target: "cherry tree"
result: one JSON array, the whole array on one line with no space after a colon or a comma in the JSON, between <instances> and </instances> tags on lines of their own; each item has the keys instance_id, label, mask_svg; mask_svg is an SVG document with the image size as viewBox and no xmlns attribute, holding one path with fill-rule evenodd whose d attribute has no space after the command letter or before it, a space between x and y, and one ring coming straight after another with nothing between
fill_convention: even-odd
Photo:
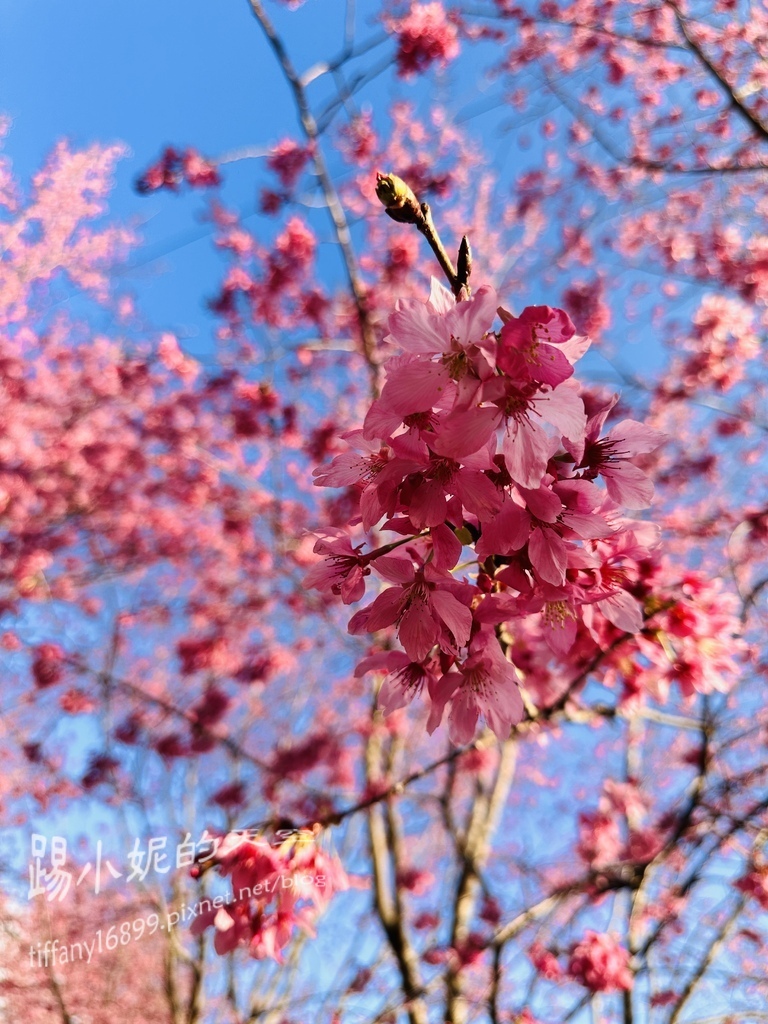
<instances>
[{"instance_id":1,"label":"cherry tree","mask_svg":"<svg viewBox=\"0 0 768 1024\"><path fill-rule=\"evenodd\" d=\"M29 879L10 868L0 991L6 1009L34 1020L303 1021L517 1022L762 1020L768 881L763 635L767 535L763 235L765 15L745 4L513 3L376 5L362 34L350 1L339 54L301 69L290 55L305 12L250 0L242 15L294 101L298 121L269 143L255 174L256 228L227 204L227 171L243 154L202 154L182 141L148 158L137 193L199 191L223 265L207 299L216 350L204 367L170 331L149 326L118 273L139 239L105 215L117 148L59 146L26 190L2 164L1 441L4 819L22 843L45 840ZM103 951L100 965L30 955L54 938L66 946L110 933L131 939ZM466 96L482 72L492 90L482 106ZM514 138L514 167L493 158Z\"/></svg>"}]
</instances>

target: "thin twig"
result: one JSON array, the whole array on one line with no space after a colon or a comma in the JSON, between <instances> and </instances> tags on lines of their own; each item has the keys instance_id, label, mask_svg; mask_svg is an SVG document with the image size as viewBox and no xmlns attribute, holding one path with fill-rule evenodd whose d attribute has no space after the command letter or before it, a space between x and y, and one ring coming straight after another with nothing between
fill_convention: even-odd
<instances>
[{"instance_id":1,"label":"thin twig","mask_svg":"<svg viewBox=\"0 0 768 1024\"><path fill-rule=\"evenodd\" d=\"M318 128L310 108L303 83L290 58L283 42L268 17L260 0L248 0L251 11L259 24L279 64L292 93L299 118L305 136L312 145L312 160L316 174L321 186L335 230L357 314L361 338L362 353L371 371L372 384L375 391L378 377L378 365L375 358L376 340L374 329L368 312L366 290L360 276L345 212L328 170L320 144Z\"/></svg>"}]
</instances>

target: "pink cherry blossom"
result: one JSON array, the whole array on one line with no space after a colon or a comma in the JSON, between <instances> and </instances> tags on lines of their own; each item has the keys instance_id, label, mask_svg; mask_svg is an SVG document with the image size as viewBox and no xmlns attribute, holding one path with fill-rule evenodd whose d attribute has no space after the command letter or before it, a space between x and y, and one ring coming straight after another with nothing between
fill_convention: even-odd
<instances>
[{"instance_id":1,"label":"pink cherry blossom","mask_svg":"<svg viewBox=\"0 0 768 1024\"><path fill-rule=\"evenodd\" d=\"M586 930L582 939L573 948L568 967L568 973L587 988L594 992L612 992L632 989L633 975L629 968L629 952L621 946L613 935Z\"/></svg>"},{"instance_id":2,"label":"pink cherry blossom","mask_svg":"<svg viewBox=\"0 0 768 1024\"><path fill-rule=\"evenodd\" d=\"M653 484L643 471L630 461L634 457L654 451L664 440L664 435L634 420L626 419L612 427L605 438L600 439L599 435L608 414L619 397L614 396L591 413L587 426L583 456L577 468L585 479L593 479L599 474L605 481L609 496L629 509L641 509L649 506L653 496Z\"/></svg>"},{"instance_id":3,"label":"pink cherry blossom","mask_svg":"<svg viewBox=\"0 0 768 1024\"><path fill-rule=\"evenodd\" d=\"M484 526L476 551L483 557L496 552L504 554L520 550L524 545L528 544L528 556L534 571L540 579L557 586L564 583L567 560L567 552L557 522L563 507L559 497L545 486L533 489L520 489L520 494L526 503L523 507L512 500L507 501L499 514Z\"/></svg>"},{"instance_id":4,"label":"pink cherry blossom","mask_svg":"<svg viewBox=\"0 0 768 1024\"><path fill-rule=\"evenodd\" d=\"M495 291L489 286L480 286L470 298L455 302L449 292L433 278L430 296L426 303L410 300L399 300L396 311L389 316L390 340L404 351L413 355L441 356L456 371L461 360L467 360L472 352L481 346L495 319L498 301Z\"/></svg>"},{"instance_id":5,"label":"pink cherry blossom","mask_svg":"<svg viewBox=\"0 0 768 1024\"><path fill-rule=\"evenodd\" d=\"M311 159L311 149L301 145L294 140L286 138L273 147L267 160L267 166L277 174L284 189L289 191L294 188L307 162Z\"/></svg>"},{"instance_id":6,"label":"pink cherry blossom","mask_svg":"<svg viewBox=\"0 0 768 1024\"><path fill-rule=\"evenodd\" d=\"M762 909L768 911L768 867L765 866L755 869L749 872L740 878L734 883L737 889L746 895L754 899Z\"/></svg>"},{"instance_id":7,"label":"pink cherry blossom","mask_svg":"<svg viewBox=\"0 0 768 1024\"><path fill-rule=\"evenodd\" d=\"M348 888L349 881L337 858L321 848L319 831L296 832L277 847L263 836L246 833L230 833L218 844L211 859L220 875L231 878L232 899L223 905L215 906L210 899L201 901L200 909L191 927L192 934L199 935L212 925L215 930L214 947L220 955L247 945L250 956L256 959L270 958L282 964L283 952L298 927L313 936L315 921L334 893Z\"/></svg>"},{"instance_id":8,"label":"pink cherry blossom","mask_svg":"<svg viewBox=\"0 0 768 1024\"><path fill-rule=\"evenodd\" d=\"M434 0L426 3L413 3L407 15L401 18L388 20L388 28L397 34L398 40L397 64L399 74L407 78L424 72L434 63L444 65L456 58L459 52L458 31L449 19L441 2Z\"/></svg>"},{"instance_id":9,"label":"pink cherry blossom","mask_svg":"<svg viewBox=\"0 0 768 1024\"><path fill-rule=\"evenodd\" d=\"M422 662L436 643L444 650L451 652L466 645L469 639L472 617L468 606L472 593L472 587L455 581L449 574L437 571L429 564L415 568L411 560L393 556L382 556L372 563L377 573L395 585L384 590L371 604L354 615L349 624L349 633L373 632L394 624L398 626L398 638L413 662Z\"/></svg>"},{"instance_id":10,"label":"pink cherry blossom","mask_svg":"<svg viewBox=\"0 0 768 1024\"><path fill-rule=\"evenodd\" d=\"M448 514L448 496L453 495L469 513L486 518L501 509L502 494L486 474L494 465L487 449L464 457L459 461L431 452L423 445L410 448L410 457L393 459L379 476L375 484L381 504L392 512L397 508L407 509L412 524L418 530L443 524ZM397 439L393 439L393 447L397 449Z\"/></svg>"},{"instance_id":11,"label":"pink cherry blossom","mask_svg":"<svg viewBox=\"0 0 768 1024\"><path fill-rule=\"evenodd\" d=\"M469 657L441 678L436 685L427 729L430 734L440 725L446 704L450 704L448 719L449 737L453 743L462 744L469 742L475 733L479 716L482 714L487 724L501 741L508 738L511 727L522 719L524 707L514 667L504 656L492 630L482 629L475 636L469 648Z\"/></svg>"},{"instance_id":12,"label":"pink cherry blossom","mask_svg":"<svg viewBox=\"0 0 768 1024\"><path fill-rule=\"evenodd\" d=\"M390 449L375 441L370 441L365 438L362 430L354 430L343 435L343 439L350 445L350 450L335 457L327 468L318 467L312 472L317 486L345 487L357 484L364 486L360 497L360 506L364 528L369 529L381 519L385 511L378 498L378 492L374 485L376 478L386 466L391 455Z\"/></svg>"},{"instance_id":13,"label":"pink cherry blossom","mask_svg":"<svg viewBox=\"0 0 768 1024\"><path fill-rule=\"evenodd\" d=\"M565 437L577 445L583 438L586 422L583 403L576 390L566 381L555 388L533 383L517 383L498 376L482 385L482 399L496 406L497 412L491 421L491 428L501 425L503 429L502 449L508 471L515 482L527 488L538 487L546 471L548 462L559 446L559 436ZM557 436L553 437L539 424L540 419L557 429Z\"/></svg>"},{"instance_id":14,"label":"pink cherry blossom","mask_svg":"<svg viewBox=\"0 0 768 1024\"><path fill-rule=\"evenodd\" d=\"M344 604L351 604L361 599L365 591L365 579L370 573L366 558L360 555L362 544L354 549L347 534L341 530L329 530L316 543L313 549L315 553L323 555L323 560L310 569L303 582L306 587L341 596Z\"/></svg>"},{"instance_id":15,"label":"pink cherry blossom","mask_svg":"<svg viewBox=\"0 0 768 1024\"><path fill-rule=\"evenodd\" d=\"M497 364L510 378L517 380L528 379L555 387L573 375L573 366L559 346L574 337L575 329L567 314L562 310L544 306L525 307L519 317L510 316L505 322L499 336Z\"/></svg>"},{"instance_id":16,"label":"pink cherry blossom","mask_svg":"<svg viewBox=\"0 0 768 1024\"><path fill-rule=\"evenodd\" d=\"M425 682L431 691L437 679L436 669L431 662L424 664L412 661L408 655L401 651L394 650L374 654L362 660L355 669L355 676L361 676L370 671L386 673L378 695L378 706L385 716L409 703L422 692Z\"/></svg>"},{"instance_id":17,"label":"pink cherry blossom","mask_svg":"<svg viewBox=\"0 0 768 1024\"><path fill-rule=\"evenodd\" d=\"M548 980L555 980L562 977L563 971L554 954L547 949L541 942L534 942L529 949L528 954L532 964L538 973L544 978Z\"/></svg>"},{"instance_id":18,"label":"pink cherry blossom","mask_svg":"<svg viewBox=\"0 0 768 1024\"><path fill-rule=\"evenodd\" d=\"M590 867L598 869L620 861L623 845L619 824L615 817L606 811L601 810L594 812L579 812L579 840L577 848L579 855Z\"/></svg>"}]
</instances>

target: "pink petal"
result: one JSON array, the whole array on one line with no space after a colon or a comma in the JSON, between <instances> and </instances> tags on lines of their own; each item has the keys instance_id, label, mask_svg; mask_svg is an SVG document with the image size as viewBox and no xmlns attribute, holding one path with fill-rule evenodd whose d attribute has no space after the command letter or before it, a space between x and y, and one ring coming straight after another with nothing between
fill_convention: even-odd
<instances>
[{"instance_id":1,"label":"pink petal","mask_svg":"<svg viewBox=\"0 0 768 1024\"><path fill-rule=\"evenodd\" d=\"M367 625L370 613L371 606L366 607L358 610L350 619L347 626L348 633L352 635L358 635L367 632Z\"/></svg>"},{"instance_id":2,"label":"pink petal","mask_svg":"<svg viewBox=\"0 0 768 1024\"><path fill-rule=\"evenodd\" d=\"M354 603L358 601L364 596L366 587L365 580L361 567L357 564L341 583L340 590L343 603L348 604Z\"/></svg>"},{"instance_id":3,"label":"pink petal","mask_svg":"<svg viewBox=\"0 0 768 1024\"><path fill-rule=\"evenodd\" d=\"M438 570L450 570L456 565L461 555L462 545L451 528L443 523L433 527L430 531L433 549L433 563Z\"/></svg>"},{"instance_id":4,"label":"pink petal","mask_svg":"<svg viewBox=\"0 0 768 1024\"><path fill-rule=\"evenodd\" d=\"M553 530L540 528L532 531L528 546L529 558L534 569L540 578L556 586L564 585L567 562L566 550L562 540Z\"/></svg>"},{"instance_id":5,"label":"pink petal","mask_svg":"<svg viewBox=\"0 0 768 1024\"><path fill-rule=\"evenodd\" d=\"M442 317L430 312L426 304L418 303L406 306L401 302L398 309L388 317L388 325L393 341L408 353L419 354L435 354L445 351L450 343L450 336L443 324Z\"/></svg>"},{"instance_id":6,"label":"pink petal","mask_svg":"<svg viewBox=\"0 0 768 1024\"><path fill-rule=\"evenodd\" d=\"M451 312L456 305L454 295L438 279L432 276L430 280L430 294L427 304L433 313L440 314L445 314Z\"/></svg>"},{"instance_id":7,"label":"pink petal","mask_svg":"<svg viewBox=\"0 0 768 1024\"><path fill-rule=\"evenodd\" d=\"M472 623L472 614L469 608L462 604L458 600L445 590L434 590L431 595L431 604L436 613L452 634L458 646L465 646L469 640Z\"/></svg>"},{"instance_id":8,"label":"pink petal","mask_svg":"<svg viewBox=\"0 0 768 1024\"><path fill-rule=\"evenodd\" d=\"M555 387L572 376L574 372L573 366L562 351L549 344L540 344L535 363L536 371L529 371L533 380Z\"/></svg>"},{"instance_id":9,"label":"pink petal","mask_svg":"<svg viewBox=\"0 0 768 1024\"><path fill-rule=\"evenodd\" d=\"M425 466L429 460L429 453L426 445L419 435L418 429L410 428L404 433L395 436L390 439L390 446L395 455L403 460L416 462Z\"/></svg>"},{"instance_id":10,"label":"pink petal","mask_svg":"<svg viewBox=\"0 0 768 1024\"><path fill-rule=\"evenodd\" d=\"M618 628L629 633L637 633L643 628L643 615L642 610L637 600L624 591L619 591L615 594L598 602L597 606L609 621Z\"/></svg>"},{"instance_id":11,"label":"pink petal","mask_svg":"<svg viewBox=\"0 0 768 1024\"><path fill-rule=\"evenodd\" d=\"M582 399L570 382L565 382L550 392L535 399L536 409L544 419L558 429L560 433L572 441L579 441L584 437L586 426L586 416Z\"/></svg>"},{"instance_id":12,"label":"pink petal","mask_svg":"<svg viewBox=\"0 0 768 1024\"><path fill-rule=\"evenodd\" d=\"M379 691L377 699L377 707L386 718L395 711L407 705L412 699L415 694L413 689L404 687L402 677L396 674L386 676ZM406 655L406 660L410 663Z\"/></svg>"},{"instance_id":13,"label":"pink petal","mask_svg":"<svg viewBox=\"0 0 768 1024\"><path fill-rule=\"evenodd\" d=\"M410 660L404 652L394 650L375 653L361 660L356 667L354 673L355 677L359 678L371 671L390 673L405 667L410 664Z\"/></svg>"},{"instance_id":14,"label":"pink petal","mask_svg":"<svg viewBox=\"0 0 768 1024\"><path fill-rule=\"evenodd\" d=\"M396 621L404 602L406 595L401 587L393 587L385 590L375 599L368 609L369 612L364 632L373 632L391 625Z\"/></svg>"},{"instance_id":15,"label":"pink petal","mask_svg":"<svg viewBox=\"0 0 768 1024\"><path fill-rule=\"evenodd\" d=\"M519 423L513 421L503 443L503 449L506 465L512 479L523 487L534 488L539 486L546 470L550 449L550 441L545 431L536 423L529 420L524 420Z\"/></svg>"},{"instance_id":16,"label":"pink petal","mask_svg":"<svg viewBox=\"0 0 768 1024\"><path fill-rule=\"evenodd\" d=\"M371 405L365 417L363 429L366 439L387 439L391 434L402 422L402 416L396 412L390 407L382 403L381 399L375 399Z\"/></svg>"},{"instance_id":17,"label":"pink petal","mask_svg":"<svg viewBox=\"0 0 768 1024\"><path fill-rule=\"evenodd\" d=\"M591 344L591 339L587 336L579 336L577 335L562 343L561 350L571 364L575 364L586 352L589 348Z\"/></svg>"},{"instance_id":18,"label":"pink petal","mask_svg":"<svg viewBox=\"0 0 768 1024\"><path fill-rule=\"evenodd\" d=\"M309 570L304 578L303 584L306 589L315 589L322 590L330 587L339 577L339 571L336 563L328 559L324 559Z\"/></svg>"},{"instance_id":19,"label":"pink petal","mask_svg":"<svg viewBox=\"0 0 768 1024\"><path fill-rule=\"evenodd\" d=\"M446 704L463 680L462 674L456 672L452 672L444 675L434 683L429 683L429 692L431 700L431 708L426 728L429 735L432 735L441 722L444 710Z\"/></svg>"},{"instance_id":20,"label":"pink petal","mask_svg":"<svg viewBox=\"0 0 768 1024\"><path fill-rule=\"evenodd\" d=\"M490 286L480 286L470 299L458 302L445 318L446 328L459 343L464 348L480 340L491 327L496 314L498 300L495 292Z\"/></svg>"},{"instance_id":21,"label":"pink petal","mask_svg":"<svg viewBox=\"0 0 768 1024\"><path fill-rule=\"evenodd\" d=\"M544 638L553 653L563 656L569 652L575 640L577 632L577 623L573 615L566 615L562 622L556 619L548 618L542 618L541 623Z\"/></svg>"},{"instance_id":22,"label":"pink petal","mask_svg":"<svg viewBox=\"0 0 768 1024\"><path fill-rule=\"evenodd\" d=\"M500 491L484 473L475 470L461 469L457 475L458 492L464 506L469 512L481 518L486 518L498 512L501 508L503 499Z\"/></svg>"},{"instance_id":23,"label":"pink petal","mask_svg":"<svg viewBox=\"0 0 768 1024\"><path fill-rule=\"evenodd\" d=\"M558 307L551 307L547 305L526 307L520 317L536 326L536 335L543 343L560 344L575 336L575 327L567 313Z\"/></svg>"},{"instance_id":24,"label":"pink petal","mask_svg":"<svg viewBox=\"0 0 768 1024\"><path fill-rule=\"evenodd\" d=\"M380 398L382 405L391 409L402 416L429 410L437 403L445 389L451 384L449 372L444 365L424 359L417 359L398 366L390 372Z\"/></svg>"},{"instance_id":25,"label":"pink petal","mask_svg":"<svg viewBox=\"0 0 768 1024\"><path fill-rule=\"evenodd\" d=\"M385 513L385 509L380 500L378 494L377 489L371 485L366 488L363 492L360 499L360 510L364 529L368 531L376 525Z\"/></svg>"},{"instance_id":26,"label":"pink petal","mask_svg":"<svg viewBox=\"0 0 768 1024\"><path fill-rule=\"evenodd\" d=\"M522 595L530 595L533 590L533 585L529 576L519 565L514 562L496 573L496 578Z\"/></svg>"},{"instance_id":27,"label":"pink petal","mask_svg":"<svg viewBox=\"0 0 768 1024\"><path fill-rule=\"evenodd\" d=\"M499 413L495 407L477 408L477 407L450 414L443 419L436 431L436 436L431 446L435 452L450 458L461 459L478 451L487 443L499 421Z\"/></svg>"},{"instance_id":28,"label":"pink petal","mask_svg":"<svg viewBox=\"0 0 768 1024\"><path fill-rule=\"evenodd\" d=\"M470 688L463 686L452 700L448 721L449 727L449 736L452 742L457 745L464 745L472 740L476 732L479 715L479 709Z\"/></svg>"},{"instance_id":29,"label":"pink petal","mask_svg":"<svg viewBox=\"0 0 768 1024\"><path fill-rule=\"evenodd\" d=\"M420 665L409 661L407 655L403 655L406 664L396 671L389 673L383 682L378 695L377 706L386 716L409 703L420 690L426 677L426 673Z\"/></svg>"},{"instance_id":30,"label":"pink petal","mask_svg":"<svg viewBox=\"0 0 768 1024\"><path fill-rule=\"evenodd\" d=\"M514 681L509 680L494 688L488 693L482 707L487 724L501 742L509 738L509 734L512 726L522 720L524 713L524 704L518 687Z\"/></svg>"},{"instance_id":31,"label":"pink petal","mask_svg":"<svg viewBox=\"0 0 768 1024\"><path fill-rule=\"evenodd\" d=\"M445 493L443 486L435 480L422 480L414 490L408 508L408 514L413 524L417 530L436 526L444 522L447 514L447 507Z\"/></svg>"},{"instance_id":32,"label":"pink petal","mask_svg":"<svg viewBox=\"0 0 768 1024\"><path fill-rule=\"evenodd\" d=\"M525 501L528 508L533 516L540 521L554 523L563 510L562 502L559 496L547 487L540 487L536 489L521 488L521 494Z\"/></svg>"},{"instance_id":33,"label":"pink petal","mask_svg":"<svg viewBox=\"0 0 768 1024\"><path fill-rule=\"evenodd\" d=\"M493 457L495 453L495 437L491 436L488 442L482 447L475 452L466 455L461 457L462 468L483 471L489 470L493 472L497 472L498 468L495 463Z\"/></svg>"},{"instance_id":34,"label":"pink petal","mask_svg":"<svg viewBox=\"0 0 768 1024\"><path fill-rule=\"evenodd\" d=\"M398 639L412 660L418 662L423 661L437 641L439 634L439 629L437 623L428 613L423 602L414 600L408 606L401 617L398 633Z\"/></svg>"},{"instance_id":35,"label":"pink petal","mask_svg":"<svg viewBox=\"0 0 768 1024\"><path fill-rule=\"evenodd\" d=\"M414 568L410 559L391 555L383 555L370 561L371 567L382 577L389 582L401 585L411 583L414 578Z\"/></svg>"},{"instance_id":36,"label":"pink petal","mask_svg":"<svg viewBox=\"0 0 768 1024\"><path fill-rule=\"evenodd\" d=\"M590 481L573 479L559 480L554 486L554 490L560 497L569 510L590 514L602 505L603 497L602 490Z\"/></svg>"},{"instance_id":37,"label":"pink petal","mask_svg":"<svg viewBox=\"0 0 768 1024\"><path fill-rule=\"evenodd\" d=\"M565 354L556 346L572 337L575 329L565 311L546 306L536 306L525 308L519 318L511 317L502 329L499 341L498 364L510 377L523 376L554 387L573 375L573 367Z\"/></svg>"},{"instance_id":38,"label":"pink petal","mask_svg":"<svg viewBox=\"0 0 768 1024\"><path fill-rule=\"evenodd\" d=\"M566 510L563 519L563 525L574 532L578 536L583 539L598 539L610 536L614 532L600 515L596 513L588 514Z\"/></svg>"},{"instance_id":39,"label":"pink petal","mask_svg":"<svg viewBox=\"0 0 768 1024\"><path fill-rule=\"evenodd\" d=\"M488 522L483 522L481 536L476 545L477 554L483 558L496 554L505 555L521 549L527 541L531 531L531 519L527 511L508 499L504 504L500 513Z\"/></svg>"},{"instance_id":40,"label":"pink petal","mask_svg":"<svg viewBox=\"0 0 768 1024\"><path fill-rule=\"evenodd\" d=\"M628 462L621 462L614 464L609 464L601 468L600 472L605 482L610 497L627 508L635 510L648 508L653 500L654 488L653 483L639 468Z\"/></svg>"},{"instance_id":41,"label":"pink petal","mask_svg":"<svg viewBox=\"0 0 768 1024\"><path fill-rule=\"evenodd\" d=\"M641 423L630 419L625 419L611 428L607 437L612 441L617 442L617 448L621 450L621 454L631 457L652 452L666 441L666 434L648 427Z\"/></svg>"}]
</instances>

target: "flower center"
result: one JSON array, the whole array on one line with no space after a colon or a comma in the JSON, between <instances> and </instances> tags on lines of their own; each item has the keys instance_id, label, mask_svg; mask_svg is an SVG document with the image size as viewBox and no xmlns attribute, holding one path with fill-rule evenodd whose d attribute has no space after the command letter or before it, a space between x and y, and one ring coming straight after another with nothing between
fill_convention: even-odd
<instances>
[{"instance_id":1,"label":"flower center","mask_svg":"<svg viewBox=\"0 0 768 1024\"><path fill-rule=\"evenodd\" d=\"M454 381L459 381L468 372L469 366L467 354L464 350L459 348L447 353L442 357L442 361L448 370L449 374ZM458 345L457 339L451 337L452 346Z\"/></svg>"},{"instance_id":2,"label":"flower center","mask_svg":"<svg viewBox=\"0 0 768 1024\"><path fill-rule=\"evenodd\" d=\"M564 600L558 600L556 601L547 602L542 612L543 619L546 625L550 628L565 628L566 619L575 617Z\"/></svg>"}]
</instances>

